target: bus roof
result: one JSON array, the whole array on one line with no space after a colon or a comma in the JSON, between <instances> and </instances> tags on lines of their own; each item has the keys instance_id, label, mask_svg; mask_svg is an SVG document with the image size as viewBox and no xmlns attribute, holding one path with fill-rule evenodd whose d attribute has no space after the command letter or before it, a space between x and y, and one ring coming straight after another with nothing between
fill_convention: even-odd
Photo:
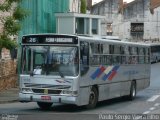
<instances>
[{"instance_id":1,"label":"bus roof","mask_svg":"<svg viewBox=\"0 0 160 120\"><path fill-rule=\"evenodd\" d=\"M150 46L160 46L160 43L146 43Z\"/></svg>"},{"instance_id":2,"label":"bus roof","mask_svg":"<svg viewBox=\"0 0 160 120\"><path fill-rule=\"evenodd\" d=\"M111 44L116 44L127 45L140 46L144 46L148 47L151 45L144 43L140 43L136 42L138 43L134 42L120 41L116 40L112 39L114 40L110 39L106 38L106 39L95 37L90 37L82 36L78 36L78 38L90 41L103 42L107 42Z\"/></svg>"},{"instance_id":3,"label":"bus roof","mask_svg":"<svg viewBox=\"0 0 160 120\"><path fill-rule=\"evenodd\" d=\"M111 44L117 44L126 45L141 46L147 46L145 47L149 46L148 47L152 45L147 43L130 42L124 41L120 41L117 36L104 36L106 37L102 36L95 36L81 35L66 34L49 33L40 33L38 34L31 34L25 35L22 37L29 36L34 36L49 35L47 36L54 35L66 36L70 37L68 36L75 37L79 37L77 38L89 41L103 42L107 42Z\"/></svg>"}]
</instances>

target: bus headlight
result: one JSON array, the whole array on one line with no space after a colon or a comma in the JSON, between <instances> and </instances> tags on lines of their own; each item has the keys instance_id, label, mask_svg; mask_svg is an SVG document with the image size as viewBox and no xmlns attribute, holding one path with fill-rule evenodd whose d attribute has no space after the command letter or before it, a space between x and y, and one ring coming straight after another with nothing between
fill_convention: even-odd
<instances>
[{"instance_id":1,"label":"bus headlight","mask_svg":"<svg viewBox=\"0 0 160 120\"><path fill-rule=\"evenodd\" d=\"M78 91L72 91L68 90L64 90L63 89L62 94L68 95L72 95L74 96L78 95Z\"/></svg>"},{"instance_id":2,"label":"bus headlight","mask_svg":"<svg viewBox=\"0 0 160 120\"><path fill-rule=\"evenodd\" d=\"M22 87L21 92L26 93L32 93L32 92L31 88L23 88Z\"/></svg>"}]
</instances>

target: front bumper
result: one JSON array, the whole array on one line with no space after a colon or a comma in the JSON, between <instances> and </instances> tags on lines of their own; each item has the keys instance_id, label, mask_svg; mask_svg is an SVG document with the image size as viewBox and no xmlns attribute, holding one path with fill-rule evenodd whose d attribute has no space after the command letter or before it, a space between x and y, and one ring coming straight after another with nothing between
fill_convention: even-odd
<instances>
[{"instance_id":1,"label":"front bumper","mask_svg":"<svg viewBox=\"0 0 160 120\"><path fill-rule=\"evenodd\" d=\"M53 95L55 96L51 95L45 95L35 94L23 93L19 93L19 101L22 102L45 102L56 103L73 104L78 105L78 100L76 96L72 96L62 95L64 96L60 95ZM49 96L52 98L49 100L42 100L41 97L43 96Z\"/></svg>"}]
</instances>

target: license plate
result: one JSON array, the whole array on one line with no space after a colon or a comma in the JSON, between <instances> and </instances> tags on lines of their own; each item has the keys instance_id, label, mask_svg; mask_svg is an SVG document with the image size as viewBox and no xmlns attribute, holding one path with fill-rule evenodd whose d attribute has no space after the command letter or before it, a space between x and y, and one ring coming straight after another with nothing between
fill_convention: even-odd
<instances>
[{"instance_id":1,"label":"license plate","mask_svg":"<svg viewBox=\"0 0 160 120\"><path fill-rule=\"evenodd\" d=\"M50 101L51 100L51 96L41 96L41 100L45 100Z\"/></svg>"}]
</instances>

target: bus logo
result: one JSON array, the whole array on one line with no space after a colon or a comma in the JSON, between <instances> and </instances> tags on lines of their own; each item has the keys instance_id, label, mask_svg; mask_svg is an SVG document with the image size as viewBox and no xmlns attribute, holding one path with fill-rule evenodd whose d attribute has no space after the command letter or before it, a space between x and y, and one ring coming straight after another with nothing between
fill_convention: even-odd
<instances>
[{"instance_id":1,"label":"bus logo","mask_svg":"<svg viewBox=\"0 0 160 120\"><path fill-rule=\"evenodd\" d=\"M95 79L100 77L102 74L102 73L106 74L102 77L102 81L103 79L104 81L108 79L108 80L112 80L117 73L117 71L119 68L119 66L108 66L106 69L105 67L101 65L100 67L96 69L96 70L91 76L91 77L94 81Z\"/></svg>"},{"instance_id":2,"label":"bus logo","mask_svg":"<svg viewBox=\"0 0 160 120\"><path fill-rule=\"evenodd\" d=\"M107 68L104 72L105 74L102 79L104 80L104 81L108 79L108 80L112 80L117 73L117 71L119 68L119 66L111 66L107 67Z\"/></svg>"}]
</instances>

